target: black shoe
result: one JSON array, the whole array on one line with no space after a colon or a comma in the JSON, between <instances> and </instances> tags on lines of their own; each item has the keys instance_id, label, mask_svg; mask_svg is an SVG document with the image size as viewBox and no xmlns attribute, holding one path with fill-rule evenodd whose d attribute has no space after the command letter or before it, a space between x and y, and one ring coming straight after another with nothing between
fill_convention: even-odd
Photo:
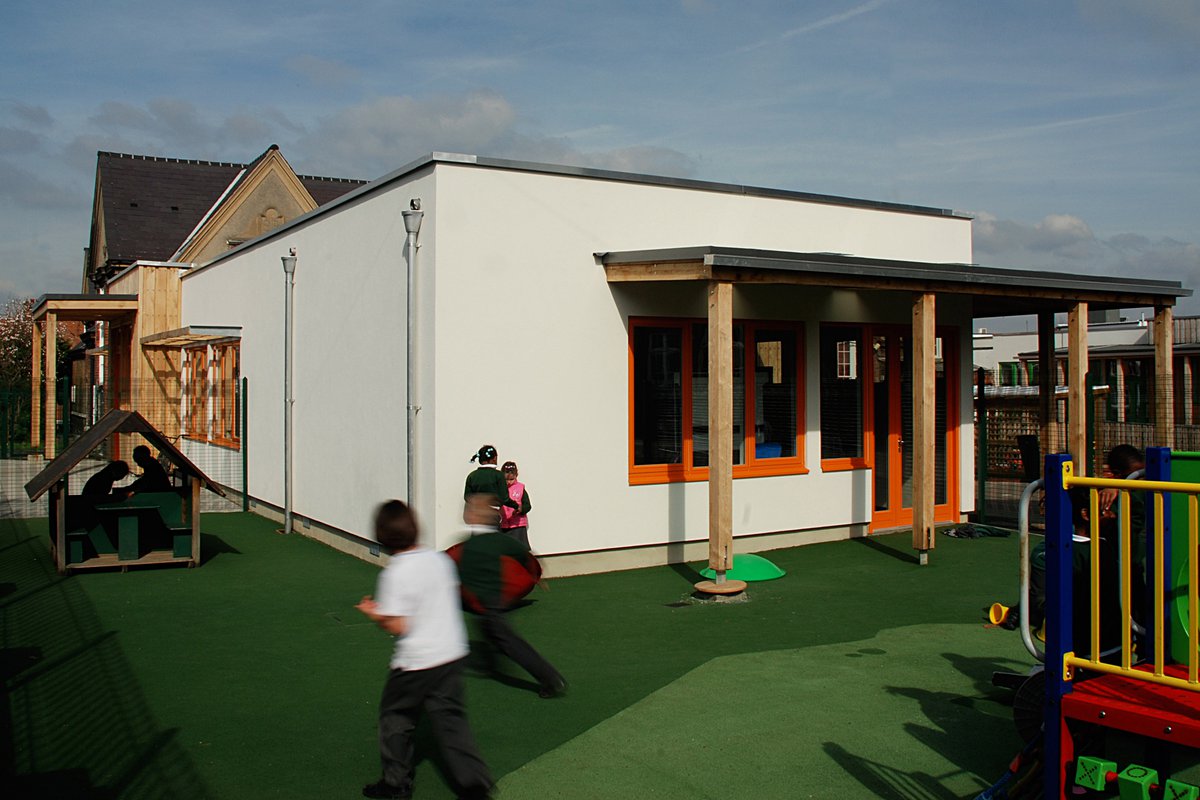
<instances>
[{"instance_id":1,"label":"black shoe","mask_svg":"<svg viewBox=\"0 0 1200 800\"><path fill-rule=\"evenodd\" d=\"M557 682L541 686L538 692L538 696L543 699L549 699L565 695L568 689L568 685L565 679L560 678Z\"/></svg>"},{"instance_id":2,"label":"black shoe","mask_svg":"<svg viewBox=\"0 0 1200 800\"><path fill-rule=\"evenodd\" d=\"M411 792L402 790L398 787L389 784L382 779L375 783L364 786L362 790L362 796L369 798L373 798L381 800L411 800L412 796Z\"/></svg>"}]
</instances>

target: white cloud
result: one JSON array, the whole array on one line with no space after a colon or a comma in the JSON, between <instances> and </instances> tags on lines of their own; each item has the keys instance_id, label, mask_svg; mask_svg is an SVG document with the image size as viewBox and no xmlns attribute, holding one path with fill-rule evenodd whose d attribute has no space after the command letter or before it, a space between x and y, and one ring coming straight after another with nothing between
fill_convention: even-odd
<instances>
[{"instance_id":1,"label":"white cloud","mask_svg":"<svg viewBox=\"0 0 1200 800\"><path fill-rule=\"evenodd\" d=\"M695 159L670 148L641 145L582 151L573 146L568 138L525 134L518 130L518 115L507 99L498 93L480 90L463 94L420 99L406 96L383 97L345 110L320 120L311 133L300 137L286 150L300 169L329 175L377 177L399 167L411 159L433 151L454 152L533 161L595 167L623 171L684 176L694 173Z\"/></svg>"},{"instance_id":2,"label":"white cloud","mask_svg":"<svg viewBox=\"0 0 1200 800\"><path fill-rule=\"evenodd\" d=\"M737 49L736 53L743 53L775 44L779 44L799 36L841 23L875 10L886 4L890 0L871 0L846 11L831 15L815 21L778 33L760 41Z\"/></svg>"},{"instance_id":3,"label":"white cloud","mask_svg":"<svg viewBox=\"0 0 1200 800\"><path fill-rule=\"evenodd\" d=\"M1064 214L1048 216L1034 224L1000 219L989 213L979 213L974 220L973 229L977 261L986 265L1136 278L1178 281L1186 288L1200 291L1200 244L1164 237L1153 238L1137 233L1121 233L1098 238L1089 225L1077 216ZM1177 313L1200 314L1200 298L1185 298L1180 301Z\"/></svg>"},{"instance_id":4,"label":"white cloud","mask_svg":"<svg viewBox=\"0 0 1200 800\"><path fill-rule=\"evenodd\" d=\"M980 213L974 218L973 237L975 249L989 254L1016 257L1019 262L1027 262L1032 258L1049 258L1084 261L1093 255L1096 238L1088 224L1077 216L1062 214L1047 215L1044 219L1031 225L1010 220L1001 220L988 213Z\"/></svg>"},{"instance_id":5,"label":"white cloud","mask_svg":"<svg viewBox=\"0 0 1200 800\"><path fill-rule=\"evenodd\" d=\"M388 96L355 106L350 106L320 120L310 134L301 137L297 143L297 161L315 165L326 174L366 174L376 178L424 152L434 150L476 152L510 131L517 115L507 100L494 92L478 91L464 95L421 100L406 96Z\"/></svg>"}]
</instances>

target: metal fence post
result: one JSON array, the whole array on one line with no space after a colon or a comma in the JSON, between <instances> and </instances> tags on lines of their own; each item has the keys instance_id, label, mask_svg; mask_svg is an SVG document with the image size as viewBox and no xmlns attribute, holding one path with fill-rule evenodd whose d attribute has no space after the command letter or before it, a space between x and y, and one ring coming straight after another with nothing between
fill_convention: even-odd
<instances>
[{"instance_id":1,"label":"metal fence post","mask_svg":"<svg viewBox=\"0 0 1200 800\"><path fill-rule=\"evenodd\" d=\"M1096 467L1096 435L1097 417L1095 405L1096 394L1095 389L1095 378L1093 372L1087 371L1085 378L1086 385L1085 404L1086 419L1085 420L1087 451L1086 474L1095 477L1098 473Z\"/></svg>"},{"instance_id":2,"label":"metal fence post","mask_svg":"<svg viewBox=\"0 0 1200 800\"><path fill-rule=\"evenodd\" d=\"M977 515L979 523L985 524L987 519L987 473L988 451L988 427L987 408L985 391L986 383L986 370L981 367L976 370L977 382L976 411L977 421L977 453L978 457L977 470Z\"/></svg>"},{"instance_id":3,"label":"metal fence post","mask_svg":"<svg viewBox=\"0 0 1200 800\"><path fill-rule=\"evenodd\" d=\"M248 442L246 433L248 426L247 420L248 398L248 377L242 377L241 396L241 412L240 416L241 426L240 436L243 478L242 489L242 511L249 512L248 473Z\"/></svg>"}]
</instances>

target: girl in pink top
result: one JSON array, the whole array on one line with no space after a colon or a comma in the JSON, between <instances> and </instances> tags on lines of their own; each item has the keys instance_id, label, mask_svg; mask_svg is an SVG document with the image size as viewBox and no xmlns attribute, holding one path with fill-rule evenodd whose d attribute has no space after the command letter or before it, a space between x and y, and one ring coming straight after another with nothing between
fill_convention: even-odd
<instances>
[{"instance_id":1,"label":"girl in pink top","mask_svg":"<svg viewBox=\"0 0 1200 800\"><path fill-rule=\"evenodd\" d=\"M507 485L508 496L519 508L511 508L506 505L500 507L501 517L499 527L501 531L511 536L529 550L529 546L527 529L528 523L527 515L531 507L529 496L523 483L518 481L518 468L514 461L507 461L502 465L501 470Z\"/></svg>"}]
</instances>

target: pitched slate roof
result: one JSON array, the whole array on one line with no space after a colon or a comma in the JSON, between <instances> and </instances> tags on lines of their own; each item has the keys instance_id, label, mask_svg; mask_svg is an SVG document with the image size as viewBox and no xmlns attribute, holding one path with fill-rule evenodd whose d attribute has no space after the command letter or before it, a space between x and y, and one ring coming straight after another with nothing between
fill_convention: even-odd
<instances>
[{"instance_id":1,"label":"pitched slate roof","mask_svg":"<svg viewBox=\"0 0 1200 800\"><path fill-rule=\"evenodd\" d=\"M277 146L273 145L250 164L202 161L105 152L98 152L96 183L100 190L109 264L128 264L135 260L168 260L240 174L251 167ZM366 183L360 180L311 176L297 176L317 204L322 205Z\"/></svg>"}]
</instances>

